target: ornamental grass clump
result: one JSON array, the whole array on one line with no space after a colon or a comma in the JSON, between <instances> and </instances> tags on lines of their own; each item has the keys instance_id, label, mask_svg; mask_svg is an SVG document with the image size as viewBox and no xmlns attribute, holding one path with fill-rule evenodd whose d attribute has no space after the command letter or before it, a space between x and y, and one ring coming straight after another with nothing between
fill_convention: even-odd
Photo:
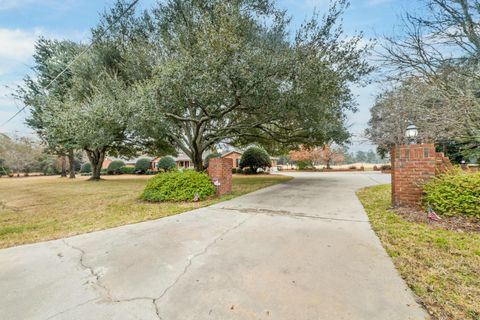
<instances>
[{"instance_id":1,"label":"ornamental grass clump","mask_svg":"<svg viewBox=\"0 0 480 320\"><path fill-rule=\"evenodd\" d=\"M467 217L480 218L480 173L468 173L460 170L456 170L441 175L428 182L424 187L425 194L423 200L424 204L431 207L437 213L446 217L461 216Z\"/></svg>"},{"instance_id":2,"label":"ornamental grass clump","mask_svg":"<svg viewBox=\"0 0 480 320\"><path fill-rule=\"evenodd\" d=\"M176 202L183 201L193 201L197 193L199 200L203 200L215 194L215 188L207 174L188 170L183 172L177 171L162 173L157 175L148 181L145 189L141 195L142 200L155 202L172 201Z\"/></svg>"}]
</instances>

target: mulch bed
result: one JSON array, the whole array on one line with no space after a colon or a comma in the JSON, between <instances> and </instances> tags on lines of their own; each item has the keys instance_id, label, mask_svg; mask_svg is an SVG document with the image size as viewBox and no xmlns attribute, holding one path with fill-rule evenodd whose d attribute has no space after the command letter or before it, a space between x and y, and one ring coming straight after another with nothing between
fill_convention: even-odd
<instances>
[{"instance_id":1,"label":"mulch bed","mask_svg":"<svg viewBox=\"0 0 480 320\"><path fill-rule=\"evenodd\" d=\"M394 209L396 213L403 217L406 221L429 224L434 227L443 229L448 230L462 232L480 232L480 219L476 218L456 217L441 217L441 221L434 221L428 218L426 212L419 209L402 207Z\"/></svg>"}]
</instances>

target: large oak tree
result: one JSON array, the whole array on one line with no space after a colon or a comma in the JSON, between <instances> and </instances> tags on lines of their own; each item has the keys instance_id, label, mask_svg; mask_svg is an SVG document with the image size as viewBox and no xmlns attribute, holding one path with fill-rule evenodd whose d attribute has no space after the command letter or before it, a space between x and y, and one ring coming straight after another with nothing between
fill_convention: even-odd
<instances>
[{"instance_id":1,"label":"large oak tree","mask_svg":"<svg viewBox=\"0 0 480 320\"><path fill-rule=\"evenodd\" d=\"M178 149L186 153L192 160L196 169L201 171L204 152L220 143L229 143L235 145L246 145L253 142L258 143L271 150L296 148L300 145L311 146L321 145L330 141L341 143L349 138L345 123L345 111L356 109L349 85L359 82L371 69L364 59L367 48L361 46L361 35L347 38L338 23L343 11L348 5L346 1L336 1L327 14L321 17L316 14L292 35L287 31L291 26L285 12L277 9L271 1L240 0L226 1L171 0L159 4L148 19L152 26L151 56L155 57L152 77L137 86L135 101L149 110L145 115L143 127L160 138L165 138Z\"/></svg>"}]
</instances>

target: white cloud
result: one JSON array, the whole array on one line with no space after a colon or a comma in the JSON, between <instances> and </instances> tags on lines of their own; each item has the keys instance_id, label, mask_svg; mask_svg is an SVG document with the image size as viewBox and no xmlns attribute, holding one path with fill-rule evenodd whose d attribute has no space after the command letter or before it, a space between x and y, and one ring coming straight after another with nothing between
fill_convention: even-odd
<instances>
[{"instance_id":1,"label":"white cloud","mask_svg":"<svg viewBox=\"0 0 480 320\"><path fill-rule=\"evenodd\" d=\"M26 5L33 3L34 3L34 0L2 0L0 3L0 10L8 10L12 9Z\"/></svg>"},{"instance_id":2,"label":"white cloud","mask_svg":"<svg viewBox=\"0 0 480 320\"><path fill-rule=\"evenodd\" d=\"M34 45L36 40L41 33L41 29L37 29L30 31L19 29L10 29L0 28L0 61L6 60L9 61L16 61L22 63L24 63L29 60L32 55L34 51Z\"/></svg>"},{"instance_id":3,"label":"white cloud","mask_svg":"<svg viewBox=\"0 0 480 320\"><path fill-rule=\"evenodd\" d=\"M16 0L0 0L0 11L13 10L30 6L47 6L54 9L58 10L62 10L69 7L76 2L73 0Z\"/></svg>"}]
</instances>

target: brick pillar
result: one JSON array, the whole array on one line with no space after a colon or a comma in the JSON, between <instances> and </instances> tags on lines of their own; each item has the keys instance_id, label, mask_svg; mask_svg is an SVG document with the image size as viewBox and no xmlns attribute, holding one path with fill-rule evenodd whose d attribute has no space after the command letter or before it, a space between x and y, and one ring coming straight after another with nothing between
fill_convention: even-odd
<instances>
[{"instance_id":1,"label":"brick pillar","mask_svg":"<svg viewBox=\"0 0 480 320\"><path fill-rule=\"evenodd\" d=\"M451 165L448 159L443 156L443 153L437 153L434 144L416 144L412 145L403 145L394 147L391 152L392 171L391 175L392 179L392 206L404 206L417 207L421 204L422 192L422 185L437 174L448 169Z\"/></svg>"},{"instance_id":2,"label":"brick pillar","mask_svg":"<svg viewBox=\"0 0 480 320\"><path fill-rule=\"evenodd\" d=\"M210 158L208 165L208 174L212 180L217 180L220 182L220 186L218 188L218 195L222 195L231 192L232 188L232 171L233 163L232 159L228 158Z\"/></svg>"}]
</instances>

